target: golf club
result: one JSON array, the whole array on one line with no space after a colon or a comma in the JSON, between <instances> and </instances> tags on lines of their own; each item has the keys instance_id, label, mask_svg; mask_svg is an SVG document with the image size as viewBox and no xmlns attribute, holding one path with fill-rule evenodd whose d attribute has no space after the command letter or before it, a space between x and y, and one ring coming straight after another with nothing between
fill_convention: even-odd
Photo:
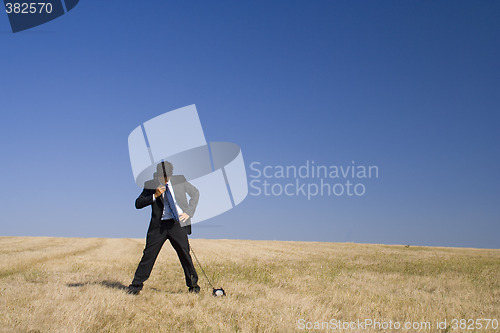
<instances>
[{"instance_id":1,"label":"golf club","mask_svg":"<svg viewBox=\"0 0 500 333\"><path fill-rule=\"evenodd\" d=\"M220 296L226 296L226 294L223 288L215 288L206 274L195 253L193 250L192 246L190 246L191 251L193 254L200 268L207 280L209 284L212 288L213 289L212 294L212 295L217 297Z\"/></svg>"}]
</instances>

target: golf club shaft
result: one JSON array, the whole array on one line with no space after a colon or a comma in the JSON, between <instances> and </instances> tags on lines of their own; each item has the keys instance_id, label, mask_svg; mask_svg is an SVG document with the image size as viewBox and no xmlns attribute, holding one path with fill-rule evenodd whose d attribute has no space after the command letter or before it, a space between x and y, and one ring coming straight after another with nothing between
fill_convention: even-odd
<instances>
[{"instance_id":1,"label":"golf club shaft","mask_svg":"<svg viewBox=\"0 0 500 333\"><path fill-rule=\"evenodd\" d=\"M207 280L209 284L212 288L213 289L215 289L212 284L210 280L206 274L196 255L194 251L193 250L192 246L190 246L191 251L193 254L200 268Z\"/></svg>"}]
</instances>

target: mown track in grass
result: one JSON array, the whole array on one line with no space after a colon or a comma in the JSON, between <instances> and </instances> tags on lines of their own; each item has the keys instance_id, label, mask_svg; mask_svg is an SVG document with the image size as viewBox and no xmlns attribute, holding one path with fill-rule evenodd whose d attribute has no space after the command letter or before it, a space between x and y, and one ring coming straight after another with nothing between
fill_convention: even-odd
<instances>
[{"instance_id":1,"label":"mown track in grass","mask_svg":"<svg viewBox=\"0 0 500 333\"><path fill-rule=\"evenodd\" d=\"M19 262L8 268L0 270L0 279L16 274L21 273L36 266L44 263L50 261L62 259L67 257L80 255L102 248L106 240L104 239L96 239L92 244L76 250L60 252L56 254L50 255L43 255L36 257L32 259L26 260Z\"/></svg>"}]
</instances>

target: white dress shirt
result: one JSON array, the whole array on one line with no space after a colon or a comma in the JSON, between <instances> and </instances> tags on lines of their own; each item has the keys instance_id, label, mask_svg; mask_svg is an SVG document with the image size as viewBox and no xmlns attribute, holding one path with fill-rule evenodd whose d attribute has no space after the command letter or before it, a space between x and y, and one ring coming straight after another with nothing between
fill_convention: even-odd
<instances>
[{"instance_id":1,"label":"white dress shirt","mask_svg":"<svg viewBox=\"0 0 500 333\"><path fill-rule=\"evenodd\" d=\"M168 208L168 203L165 203L165 199L166 191L162 194L162 197L164 204L163 214L161 219L164 220L171 219L173 218L172 214ZM179 216L184 213L177 203L171 182L169 181L166 185L171 193ZM153 201L157 200L156 199L154 193L153 196Z\"/></svg>"}]
</instances>

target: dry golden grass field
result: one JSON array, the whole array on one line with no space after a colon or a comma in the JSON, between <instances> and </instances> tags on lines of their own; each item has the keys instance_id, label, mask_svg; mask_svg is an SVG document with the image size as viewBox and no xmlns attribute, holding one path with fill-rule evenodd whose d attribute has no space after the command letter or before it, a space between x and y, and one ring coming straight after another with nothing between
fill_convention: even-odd
<instances>
[{"instance_id":1,"label":"dry golden grass field","mask_svg":"<svg viewBox=\"0 0 500 333\"><path fill-rule=\"evenodd\" d=\"M141 294L136 296L126 294L122 288L130 283L144 246L144 239L57 238L33 237L0 237L0 331L5 332L314 332L318 331L343 332L499 332L494 323L482 319L500 320L500 250L396 246L337 243L223 240L192 239L191 243L205 270L216 286L222 286L228 295L224 297L212 297L209 285L195 262L200 278L201 294L188 294L180 264L170 244L166 243ZM336 327L347 324L355 326Z\"/></svg>"}]
</instances>

